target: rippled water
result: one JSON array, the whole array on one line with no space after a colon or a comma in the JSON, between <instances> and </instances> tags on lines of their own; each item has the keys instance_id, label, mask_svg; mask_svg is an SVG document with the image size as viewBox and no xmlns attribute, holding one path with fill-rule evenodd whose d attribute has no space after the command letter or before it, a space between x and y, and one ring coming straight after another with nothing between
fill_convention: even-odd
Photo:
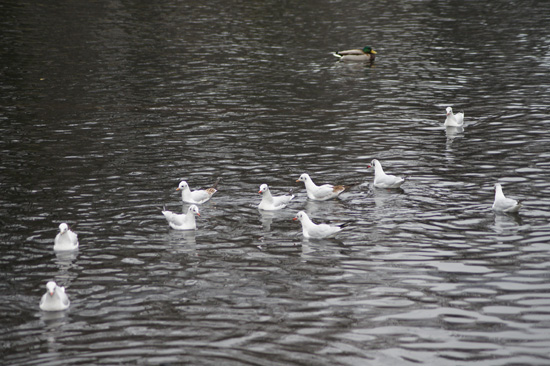
<instances>
[{"instance_id":1,"label":"rippled water","mask_svg":"<svg viewBox=\"0 0 550 366\"><path fill-rule=\"evenodd\" d=\"M549 3L540 1L403 1L384 3L353 1L117 2L63 2L17 1L1 5L0 209L1 239L0 354L3 363L13 365L119 364L272 365L543 365L550 363L550 148L550 60ZM171 231L159 211L163 205L178 212L183 207L176 186L183 177L195 188L207 187L221 176L219 192L203 206L196 233ZM302 240L300 225L291 220L298 210L305 210L318 222L354 221L353 227L334 240ZM305 171L317 182L362 183L330 202L310 202L296 180ZM44 313L37 306L48 280L66 286L72 305L64 313ZM258 186L268 182L275 194L298 188L295 202L284 211L259 213ZM361 47L368 43L379 52L374 66L338 63L329 53L337 49ZM366 164L377 157L388 172L409 177L400 191L373 189L373 173ZM59 222L74 224L81 243L78 253L54 254L52 246ZM505 194L525 203L519 215L495 215L491 210L494 182L502 182ZM466 112L464 131L444 130L445 107Z\"/></svg>"}]
</instances>

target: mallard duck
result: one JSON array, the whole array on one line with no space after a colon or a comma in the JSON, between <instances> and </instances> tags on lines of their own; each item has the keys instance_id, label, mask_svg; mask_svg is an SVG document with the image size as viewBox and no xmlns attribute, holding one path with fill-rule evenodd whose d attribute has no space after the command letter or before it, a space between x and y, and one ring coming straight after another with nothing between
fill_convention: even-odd
<instances>
[{"instance_id":1,"label":"mallard duck","mask_svg":"<svg viewBox=\"0 0 550 366\"><path fill-rule=\"evenodd\" d=\"M332 54L337 57L342 61L356 61L363 62L368 61L373 62L375 59L375 55L377 52L373 50L370 46L367 46L362 49L353 49L335 52Z\"/></svg>"}]
</instances>

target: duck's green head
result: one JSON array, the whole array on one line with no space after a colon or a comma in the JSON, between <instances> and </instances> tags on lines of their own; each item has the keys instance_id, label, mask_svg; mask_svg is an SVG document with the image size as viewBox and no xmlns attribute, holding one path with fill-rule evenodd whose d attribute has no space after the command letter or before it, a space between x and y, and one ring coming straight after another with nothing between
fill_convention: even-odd
<instances>
[{"instance_id":1,"label":"duck's green head","mask_svg":"<svg viewBox=\"0 0 550 366\"><path fill-rule=\"evenodd\" d=\"M377 52L373 50L370 46L367 46L363 48L363 52L369 54L376 54Z\"/></svg>"}]
</instances>

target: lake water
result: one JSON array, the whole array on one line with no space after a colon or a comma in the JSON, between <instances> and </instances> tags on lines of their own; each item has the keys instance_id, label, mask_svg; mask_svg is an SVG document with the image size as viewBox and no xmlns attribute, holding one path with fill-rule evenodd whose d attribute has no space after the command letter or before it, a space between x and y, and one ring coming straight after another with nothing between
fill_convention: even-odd
<instances>
[{"instance_id":1,"label":"lake water","mask_svg":"<svg viewBox=\"0 0 550 366\"><path fill-rule=\"evenodd\" d=\"M0 4L0 136L0 265L2 276L0 283L0 363L10 365L168 365L549 365L550 353L550 3L545 1L201 1L21 1ZM160 211L163 205L176 212L186 208L175 188L183 177L193 189L208 187L219 177L223 178L213 199L202 206L196 233L170 230ZM336 240L303 240L300 225L291 219L303 209L317 222L354 222ZM316 183L361 183L335 201L311 202L297 178L306 171ZM49 279L67 288L72 307L61 313L44 313L37 307ZM286 210L260 213L258 187L267 182L276 195L295 188L297 197ZM373 171L366 167L376 157L388 173L408 176L401 190L381 190L372 187ZM79 235L80 249L76 253L54 254L53 242L59 222L68 222ZM501 182L507 196L524 201L518 215L495 215L491 210L494 183ZM340 63L330 52L370 45L378 52L374 65ZM466 113L464 131L447 131L443 126L447 105Z\"/></svg>"}]
</instances>

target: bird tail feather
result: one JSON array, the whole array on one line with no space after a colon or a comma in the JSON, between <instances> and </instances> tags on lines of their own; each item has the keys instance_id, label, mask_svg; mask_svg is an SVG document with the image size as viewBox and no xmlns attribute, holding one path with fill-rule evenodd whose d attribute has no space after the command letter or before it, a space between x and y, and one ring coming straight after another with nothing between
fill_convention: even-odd
<instances>
[{"instance_id":1,"label":"bird tail feather","mask_svg":"<svg viewBox=\"0 0 550 366\"><path fill-rule=\"evenodd\" d=\"M342 228L348 227L353 224L354 224L354 221L347 221L339 225L341 229Z\"/></svg>"},{"instance_id":2,"label":"bird tail feather","mask_svg":"<svg viewBox=\"0 0 550 366\"><path fill-rule=\"evenodd\" d=\"M218 190L217 189L217 187L220 181L221 181L221 177L218 177L214 183L211 188Z\"/></svg>"}]
</instances>

